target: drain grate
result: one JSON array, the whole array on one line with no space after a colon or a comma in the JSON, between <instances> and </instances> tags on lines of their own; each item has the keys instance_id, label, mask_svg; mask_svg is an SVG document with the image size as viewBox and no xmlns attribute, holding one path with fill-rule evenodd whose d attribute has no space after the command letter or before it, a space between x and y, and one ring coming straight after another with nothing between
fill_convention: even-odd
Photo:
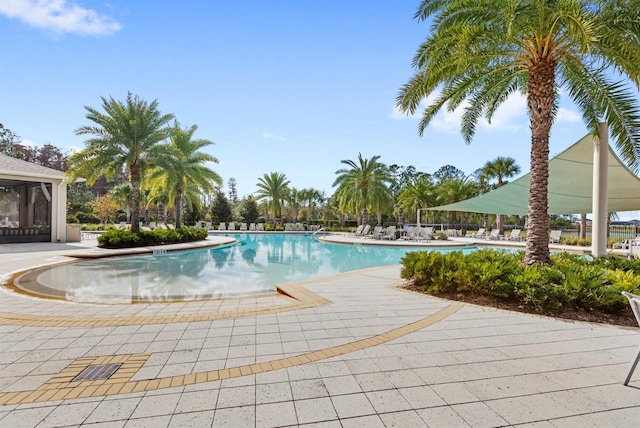
<instances>
[{"instance_id":1,"label":"drain grate","mask_svg":"<svg viewBox=\"0 0 640 428\"><path fill-rule=\"evenodd\" d=\"M110 364L90 365L88 366L72 380L72 382L81 381L88 381L109 379L122 365L122 363L118 363L116 364Z\"/></svg>"}]
</instances>

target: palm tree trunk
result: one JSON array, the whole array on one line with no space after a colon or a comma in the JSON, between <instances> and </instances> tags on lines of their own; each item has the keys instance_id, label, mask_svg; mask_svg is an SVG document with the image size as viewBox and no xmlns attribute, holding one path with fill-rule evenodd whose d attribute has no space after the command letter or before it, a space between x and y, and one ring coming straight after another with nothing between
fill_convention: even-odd
<instances>
[{"instance_id":1,"label":"palm tree trunk","mask_svg":"<svg viewBox=\"0 0 640 428\"><path fill-rule=\"evenodd\" d=\"M132 164L130 167L130 180L132 192L132 204L131 227L131 232L135 233L139 233L139 222L140 200L139 196L140 194L140 172L138 164Z\"/></svg>"},{"instance_id":2,"label":"palm tree trunk","mask_svg":"<svg viewBox=\"0 0 640 428\"><path fill-rule=\"evenodd\" d=\"M582 239L586 239L587 225L587 217L586 213L581 213L580 218L580 238Z\"/></svg>"},{"instance_id":3,"label":"palm tree trunk","mask_svg":"<svg viewBox=\"0 0 640 428\"><path fill-rule=\"evenodd\" d=\"M540 61L529 66L529 79L527 100L530 117L532 135L531 154L531 172L528 215L529 219L529 225L524 263L545 265L551 263L549 251L548 179L549 175L549 138L552 121L552 110L555 97L555 64L551 61Z\"/></svg>"},{"instance_id":4,"label":"palm tree trunk","mask_svg":"<svg viewBox=\"0 0 640 428\"><path fill-rule=\"evenodd\" d=\"M489 215L485 213L485 214L482 215L483 227L486 229L484 230L489 230Z\"/></svg>"},{"instance_id":5,"label":"palm tree trunk","mask_svg":"<svg viewBox=\"0 0 640 428\"><path fill-rule=\"evenodd\" d=\"M175 204L176 224L176 228L178 228L182 227L182 190L178 189L176 193Z\"/></svg>"},{"instance_id":6,"label":"palm tree trunk","mask_svg":"<svg viewBox=\"0 0 640 428\"><path fill-rule=\"evenodd\" d=\"M497 216L496 223L497 221L497 226L500 235L504 235L504 217L502 214L498 214Z\"/></svg>"}]
</instances>

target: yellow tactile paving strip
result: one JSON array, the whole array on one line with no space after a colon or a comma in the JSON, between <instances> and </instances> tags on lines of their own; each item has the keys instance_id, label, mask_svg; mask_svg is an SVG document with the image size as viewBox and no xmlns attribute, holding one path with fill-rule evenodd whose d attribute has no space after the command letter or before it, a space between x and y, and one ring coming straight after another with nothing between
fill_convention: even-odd
<instances>
[{"instance_id":1,"label":"yellow tactile paving strip","mask_svg":"<svg viewBox=\"0 0 640 428\"><path fill-rule=\"evenodd\" d=\"M148 354L139 354L101 357L95 358L79 358L57 375L36 390L0 393L0 405L22 404L78 398L83 398L149 391L215 381L262 373L317 361L357 351L382 344L430 326L448 317L465 305L461 303L455 302L436 313L415 322L372 337L325 349L301 354L294 357L282 358L266 362L184 375L137 381L129 380L144 363L149 356ZM122 367L109 379L96 381L70 382L74 377L90 364L108 364L110 363L123 363Z\"/></svg>"}]
</instances>

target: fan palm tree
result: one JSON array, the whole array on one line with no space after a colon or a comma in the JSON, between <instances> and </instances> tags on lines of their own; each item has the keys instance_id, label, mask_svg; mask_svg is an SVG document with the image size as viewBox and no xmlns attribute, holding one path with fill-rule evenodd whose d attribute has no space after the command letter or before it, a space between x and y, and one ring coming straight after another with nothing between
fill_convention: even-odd
<instances>
[{"instance_id":1,"label":"fan palm tree","mask_svg":"<svg viewBox=\"0 0 640 428\"><path fill-rule=\"evenodd\" d=\"M290 182L283 173L273 172L269 174L264 174L263 177L259 178L257 184L258 190L255 195L257 200L266 199L269 201L273 215L274 224L278 223L277 222L278 215L282 215L282 202L286 199L288 192L288 186Z\"/></svg>"},{"instance_id":2,"label":"fan palm tree","mask_svg":"<svg viewBox=\"0 0 640 428\"><path fill-rule=\"evenodd\" d=\"M204 193L210 193L214 191L216 185L221 186L223 181L219 175L206 166L207 162L218 164L218 159L211 154L205 153L200 150L215 143L205 139L193 139L194 134L198 128L194 125L190 127L181 128L177 120L169 130L169 144L164 147L168 155L161 158L151 171L147 180L151 198L157 198L164 194L158 201L166 200L167 208L175 207L176 219L176 227L182 227L182 210L185 200L191 206L199 206L201 201L198 195Z\"/></svg>"},{"instance_id":3,"label":"fan palm tree","mask_svg":"<svg viewBox=\"0 0 640 428\"><path fill-rule=\"evenodd\" d=\"M161 114L156 100L149 103L129 93L125 102L118 101L113 98L101 98L104 113L90 107L86 106L87 113L86 118L95 123L95 126L82 126L75 131L76 135L93 135L85 143L85 149L74 154L69 159L69 174L72 180L84 176L91 186L102 174L108 178L117 176L126 170L132 191L132 201L131 230L135 232L139 231L140 189L143 176L147 168L157 162L164 152L159 146L167 136L166 124L174 117L170 114Z\"/></svg>"},{"instance_id":4,"label":"fan palm tree","mask_svg":"<svg viewBox=\"0 0 640 428\"><path fill-rule=\"evenodd\" d=\"M465 1L461 0L422 0L415 15L416 19L423 21L433 17L432 32L418 49L413 61L417 73L401 88L396 103L402 111L413 114L427 97L436 93L435 99L424 111L418 127L420 135L444 106L451 111L464 104L461 128L464 141L469 143L475 133L477 122L483 116L489 121L500 105L511 95L518 92L526 95L531 131L531 182L529 198L529 229L524 262L528 264L550 264L548 240L549 221L548 206L548 167L550 130L558 111L560 88L564 89L577 106L589 130L595 135L603 118L610 125L612 136L630 166L637 170L640 165L640 110L637 97L624 81L614 81L610 71L630 80L637 89L640 83L640 26L638 22L640 3L636 1L580 0L549 1L531 0L512 1L496 0Z\"/></svg>"},{"instance_id":5,"label":"fan palm tree","mask_svg":"<svg viewBox=\"0 0 640 428\"><path fill-rule=\"evenodd\" d=\"M338 186L338 191L342 195L344 200L353 206L357 207L357 211L362 213L362 220L363 224L367 224L369 220L368 215L368 210L372 205L372 198L375 193L378 200L385 189L391 195L390 186L393 180L389 170L385 164L378 162L379 156L374 156L370 159L364 159L359 152L357 163L351 160L343 160L340 162L350 167L337 170L336 173L338 176L333 183L333 187Z\"/></svg>"},{"instance_id":6,"label":"fan palm tree","mask_svg":"<svg viewBox=\"0 0 640 428\"><path fill-rule=\"evenodd\" d=\"M497 179L497 187L500 187L506 184L505 179L510 178L520 173L520 168L516 163L515 158L498 156L497 158L492 161L487 161L482 168L481 176L486 180ZM504 235L504 218L502 214L498 214L496 218L497 226L500 235Z\"/></svg>"}]
</instances>

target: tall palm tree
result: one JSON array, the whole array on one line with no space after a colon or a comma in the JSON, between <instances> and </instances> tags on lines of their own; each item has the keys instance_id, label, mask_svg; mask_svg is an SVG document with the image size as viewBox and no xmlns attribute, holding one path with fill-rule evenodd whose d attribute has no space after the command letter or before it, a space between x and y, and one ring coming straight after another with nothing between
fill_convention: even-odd
<instances>
[{"instance_id":1,"label":"tall palm tree","mask_svg":"<svg viewBox=\"0 0 640 428\"><path fill-rule=\"evenodd\" d=\"M125 102L118 101L111 97L107 99L101 96L104 113L90 107L86 106L87 113L86 118L95 123L95 126L82 126L75 131L76 135L93 135L85 143L85 149L74 154L69 159L69 174L72 180L82 176L86 178L87 184L92 185L103 173L107 178L119 175L126 170L132 191L132 200L131 231L139 232L140 188L144 172L152 164L156 162L163 152L159 147L161 142L167 138L166 124L174 117L170 114L161 114L156 100L149 103L129 93Z\"/></svg>"},{"instance_id":2,"label":"tall palm tree","mask_svg":"<svg viewBox=\"0 0 640 428\"><path fill-rule=\"evenodd\" d=\"M536 0L505 1L501 0L422 0L414 17L422 22L433 17L432 32L418 49L413 61L417 72L400 90L396 103L402 111L414 113L425 99L435 92L437 97L424 111L418 127L420 136L442 107L452 110L466 103L461 126L463 138L469 144L475 133L477 122L482 116L490 120L500 105L515 92L526 94L531 130L531 182L529 198L529 227L524 262L528 264L550 264L548 240L549 222L548 206L549 138L551 127L557 115L560 89L564 88L577 105L589 130L595 135L600 121L608 121L613 136L623 156L634 170L640 166L640 111L638 99L625 82L613 80L610 72L629 79L637 89L640 83L640 24L640 1L581 0L546 1Z\"/></svg>"},{"instance_id":3,"label":"tall palm tree","mask_svg":"<svg viewBox=\"0 0 640 428\"><path fill-rule=\"evenodd\" d=\"M211 154L205 153L200 150L215 143L205 139L193 139L194 134L198 128L195 124L190 127L181 128L177 120L169 130L169 144L164 147L167 154L161 158L151 171L148 178L148 183L151 197L153 198L165 193L167 208L175 207L176 219L176 227L182 227L182 212L185 196L189 196L187 201L190 206L197 206L200 201L198 194L213 192L216 185L221 186L223 181L219 175L206 166L207 162L218 164L218 159Z\"/></svg>"},{"instance_id":4,"label":"tall palm tree","mask_svg":"<svg viewBox=\"0 0 640 428\"><path fill-rule=\"evenodd\" d=\"M436 199L440 205L448 204L471 198L477 194L477 184L468 177L464 177L456 176L457 177L446 178L441 181L436 188ZM453 225L453 224L457 223L456 212L452 211L449 214L449 223Z\"/></svg>"},{"instance_id":5,"label":"tall palm tree","mask_svg":"<svg viewBox=\"0 0 640 428\"><path fill-rule=\"evenodd\" d=\"M271 172L258 179L258 183L256 184L258 191L254 194L257 200L265 199L269 200L269 204L273 214L274 225L277 221L278 215L282 215L282 208L281 203L285 200L288 193L288 186L290 182L283 173Z\"/></svg>"},{"instance_id":6,"label":"tall palm tree","mask_svg":"<svg viewBox=\"0 0 640 428\"><path fill-rule=\"evenodd\" d=\"M300 195L301 201L306 202L307 210L307 224L311 224L313 211L316 204L320 203L321 205L325 199L324 193L318 189L312 188L305 188L300 191Z\"/></svg>"},{"instance_id":7,"label":"tall palm tree","mask_svg":"<svg viewBox=\"0 0 640 428\"><path fill-rule=\"evenodd\" d=\"M362 213L362 223L367 224L369 220L368 215L368 208L371 207L373 195L377 193L379 198L380 194L384 193L384 188L390 194L390 185L393 179L389 170L385 164L378 162L379 156L374 156L370 159L364 159L359 152L357 163L351 160L343 160L340 162L350 167L337 170L336 173L338 176L333 183L333 187L338 186L338 191L353 205L357 206L357 211Z\"/></svg>"},{"instance_id":8,"label":"tall palm tree","mask_svg":"<svg viewBox=\"0 0 640 428\"><path fill-rule=\"evenodd\" d=\"M506 184L505 179L510 178L520 173L520 166L516 164L515 158L498 156L497 158L492 161L487 161L482 168L481 176L487 180L497 179L497 187L500 187ZM497 226L500 235L504 235L504 217L502 214L498 214L496 218Z\"/></svg>"},{"instance_id":9,"label":"tall palm tree","mask_svg":"<svg viewBox=\"0 0 640 428\"><path fill-rule=\"evenodd\" d=\"M400 205L406 213L417 213L418 209L428 208L430 206L435 206L435 187L433 183L427 175L419 175L409 180L402 188L398 196L398 201Z\"/></svg>"}]
</instances>

